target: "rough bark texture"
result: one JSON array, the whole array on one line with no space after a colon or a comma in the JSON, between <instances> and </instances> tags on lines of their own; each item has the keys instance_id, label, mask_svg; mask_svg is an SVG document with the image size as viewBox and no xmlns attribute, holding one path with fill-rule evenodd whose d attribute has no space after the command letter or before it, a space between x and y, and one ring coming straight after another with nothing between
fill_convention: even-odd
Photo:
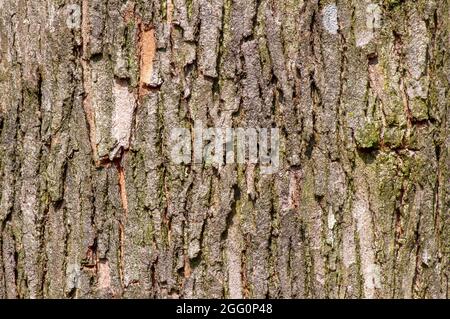
<instances>
[{"instance_id":1,"label":"rough bark texture","mask_svg":"<svg viewBox=\"0 0 450 319\"><path fill-rule=\"evenodd\" d=\"M0 0L0 298L35 298L146 297L167 298L242 297L265 298L448 298L449 289L450 222L449 94L450 6L448 0L320 0L32 0ZM262 175L258 165L174 165L169 159L170 130L177 127L191 127L199 121L210 127L279 127L282 136L281 169L274 175Z\"/></svg>"}]
</instances>

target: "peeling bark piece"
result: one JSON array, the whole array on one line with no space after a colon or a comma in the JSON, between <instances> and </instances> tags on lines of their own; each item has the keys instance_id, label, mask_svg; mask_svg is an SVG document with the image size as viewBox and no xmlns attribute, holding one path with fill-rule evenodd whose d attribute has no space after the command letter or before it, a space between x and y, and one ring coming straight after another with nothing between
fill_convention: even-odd
<instances>
[{"instance_id":1,"label":"peeling bark piece","mask_svg":"<svg viewBox=\"0 0 450 319\"><path fill-rule=\"evenodd\" d=\"M126 81L116 80L113 87L114 107L112 118L112 124L111 132L114 143L114 147L109 155L110 161L120 155L118 152L120 149L127 150L129 147L131 136L131 130L135 108L135 102L136 102L134 94L130 89Z\"/></svg>"}]
</instances>

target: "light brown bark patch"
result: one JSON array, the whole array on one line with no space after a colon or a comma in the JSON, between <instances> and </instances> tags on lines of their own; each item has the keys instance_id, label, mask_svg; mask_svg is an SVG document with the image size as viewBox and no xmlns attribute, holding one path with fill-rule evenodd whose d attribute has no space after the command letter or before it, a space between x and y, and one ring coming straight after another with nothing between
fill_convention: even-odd
<instances>
[{"instance_id":1,"label":"light brown bark patch","mask_svg":"<svg viewBox=\"0 0 450 319\"><path fill-rule=\"evenodd\" d=\"M189 278L191 276L192 270L190 266L190 262L189 257L188 255L185 256L184 265L184 276L185 278Z\"/></svg>"},{"instance_id":2,"label":"light brown bark patch","mask_svg":"<svg viewBox=\"0 0 450 319\"><path fill-rule=\"evenodd\" d=\"M103 260L98 263L98 285L99 289L108 289L111 287L111 283L110 268L109 263L107 260Z\"/></svg>"},{"instance_id":3,"label":"light brown bark patch","mask_svg":"<svg viewBox=\"0 0 450 319\"><path fill-rule=\"evenodd\" d=\"M128 202L127 197L126 186L125 173L123 168L119 165L117 165L118 173L118 182L120 194L121 203L124 210L126 217L128 214Z\"/></svg>"},{"instance_id":4,"label":"light brown bark patch","mask_svg":"<svg viewBox=\"0 0 450 319\"><path fill-rule=\"evenodd\" d=\"M119 275L123 284L124 282L124 256L125 234L125 224L128 214L128 202L126 189L126 185L125 172L121 165L120 159L115 162L118 173L118 183L121 203L124 211L124 218L119 221L119 244L120 242L119 249ZM125 154L122 155L125 156Z\"/></svg>"},{"instance_id":5,"label":"light brown bark patch","mask_svg":"<svg viewBox=\"0 0 450 319\"><path fill-rule=\"evenodd\" d=\"M153 61L155 57L156 49L156 45L155 32L153 28L148 28L144 26L141 32L140 43L140 95L144 95L146 92L145 86L150 85L153 71Z\"/></svg>"}]
</instances>

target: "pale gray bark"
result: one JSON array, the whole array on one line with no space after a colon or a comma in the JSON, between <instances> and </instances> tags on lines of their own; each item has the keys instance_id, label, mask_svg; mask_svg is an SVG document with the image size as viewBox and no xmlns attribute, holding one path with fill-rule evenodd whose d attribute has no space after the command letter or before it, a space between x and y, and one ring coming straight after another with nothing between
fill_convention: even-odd
<instances>
[{"instance_id":1,"label":"pale gray bark","mask_svg":"<svg viewBox=\"0 0 450 319\"><path fill-rule=\"evenodd\" d=\"M89 298L94 297L217 298L221 297L286 298L448 298L450 161L449 156L450 5L448 0L336 0L77 0L0 0L0 298ZM192 126L199 121L210 127L279 127L282 133L281 170L273 175L261 175L258 165L228 165L224 166L176 165L169 160L171 128Z\"/></svg>"}]
</instances>

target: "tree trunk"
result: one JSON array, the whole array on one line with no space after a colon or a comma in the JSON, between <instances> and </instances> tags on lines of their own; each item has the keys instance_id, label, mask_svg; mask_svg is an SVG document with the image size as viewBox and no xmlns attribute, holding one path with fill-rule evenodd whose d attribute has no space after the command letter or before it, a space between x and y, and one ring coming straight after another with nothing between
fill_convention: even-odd
<instances>
[{"instance_id":1,"label":"tree trunk","mask_svg":"<svg viewBox=\"0 0 450 319\"><path fill-rule=\"evenodd\" d=\"M174 0L0 0L0 298L267 298L447 298L449 291L450 223L449 95L450 9L449 0ZM279 128L280 168L271 174L263 174L260 163L219 164L173 163L171 132L177 128L192 129L198 122L209 128Z\"/></svg>"}]
</instances>

